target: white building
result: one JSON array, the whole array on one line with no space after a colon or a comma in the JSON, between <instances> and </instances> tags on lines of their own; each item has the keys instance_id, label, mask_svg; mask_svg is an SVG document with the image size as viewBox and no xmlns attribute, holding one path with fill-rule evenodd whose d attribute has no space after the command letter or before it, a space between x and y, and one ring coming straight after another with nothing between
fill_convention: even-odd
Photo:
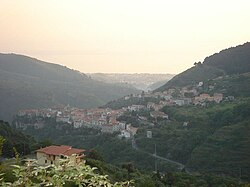
<instances>
[{"instance_id":1,"label":"white building","mask_svg":"<svg viewBox=\"0 0 250 187\"><path fill-rule=\"evenodd\" d=\"M70 120L70 116L57 116L56 118L56 122L70 123L71 123Z\"/></svg>"},{"instance_id":2,"label":"white building","mask_svg":"<svg viewBox=\"0 0 250 187\"><path fill-rule=\"evenodd\" d=\"M120 138L125 137L123 138L127 138L127 139L131 137L131 136L130 132L126 130L122 130L120 135L118 135Z\"/></svg>"},{"instance_id":3,"label":"white building","mask_svg":"<svg viewBox=\"0 0 250 187\"><path fill-rule=\"evenodd\" d=\"M79 128L83 126L83 121L81 120L75 120L73 124L74 128Z\"/></svg>"},{"instance_id":4,"label":"white building","mask_svg":"<svg viewBox=\"0 0 250 187\"><path fill-rule=\"evenodd\" d=\"M128 106L128 109L130 112L135 111L139 111L146 108L144 105L131 105L133 106Z\"/></svg>"},{"instance_id":5,"label":"white building","mask_svg":"<svg viewBox=\"0 0 250 187\"><path fill-rule=\"evenodd\" d=\"M185 101L181 99L176 99L178 100L174 100L175 104L179 106L181 106L185 105Z\"/></svg>"},{"instance_id":6,"label":"white building","mask_svg":"<svg viewBox=\"0 0 250 187\"><path fill-rule=\"evenodd\" d=\"M147 131L147 138L152 138L152 131Z\"/></svg>"}]
</instances>

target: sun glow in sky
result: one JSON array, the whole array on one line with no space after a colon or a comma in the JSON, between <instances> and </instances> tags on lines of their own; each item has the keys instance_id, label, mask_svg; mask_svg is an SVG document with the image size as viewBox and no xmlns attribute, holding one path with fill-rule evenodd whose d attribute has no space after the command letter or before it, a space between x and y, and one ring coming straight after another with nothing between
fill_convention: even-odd
<instances>
[{"instance_id":1,"label":"sun glow in sky","mask_svg":"<svg viewBox=\"0 0 250 187\"><path fill-rule=\"evenodd\" d=\"M0 53L16 53L23 54L47 61L60 64L85 72L92 72L139 73L143 72L156 73L179 73L191 66L195 61L202 61L207 56L226 48L250 41L250 0L215 0L205 1L197 0L170 0L78 0L0 0Z\"/></svg>"}]
</instances>

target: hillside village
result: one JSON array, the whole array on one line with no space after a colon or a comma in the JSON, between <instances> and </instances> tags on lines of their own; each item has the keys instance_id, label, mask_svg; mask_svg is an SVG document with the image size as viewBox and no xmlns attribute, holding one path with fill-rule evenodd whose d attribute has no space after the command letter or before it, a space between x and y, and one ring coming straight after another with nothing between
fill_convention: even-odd
<instances>
[{"instance_id":1,"label":"hillside village","mask_svg":"<svg viewBox=\"0 0 250 187\"><path fill-rule=\"evenodd\" d=\"M134 94L128 95L118 100L109 103L105 106L112 108L120 109L127 105L127 103L138 103L127 106L126 110L133 111L145 110L145 109L153 111L160 111L163 107L170 106L180 106L191 105L205 107L210 103L214 103L218 104L224 101L232 101L235 99L234 96L226 96L222 93L218 93L214 91L214 85L209 85L205 91L203 82L200 82L196 85L192 86L188 86L180 88L171 88L161 92L146 92L142 91L142 93L138 94ZM159 117L165 118L167 117L163 114ZM149 114L152 116L153 113Z\"/></svg>"},{"instance_id":2,"label":"hillside village","mask_svg":"<svg viewBox=\"0 0 250 187\"><path fill-rule=\"evenodd\" d=\"M185 87L179 88L172 88L162 92L143 92L140 94L133 94L129 96L125 96L123 100L128 100L132 98L143 98L141 99L150 98L154 98L159 100L159 103L149 102L147 104L147 108L151 108L157 111L158 111L165 106L169 106L178 105L176 106L193 105L206 106L207 102L211 102L220 103L223 99L223 98L227 100L232 100L235 98L232 96L228 96L224 98L222 93L215 93L211 95L202 91L202 88L204 83L203 82L199 82L196 86ZM210 85L209 87L209 91L213 90L214 86Z\"/></svg>"},{"instance_id":3,"label":"hillside village","mask_svg":"<svg viewBox=\"0 0 250 187\"><path fill-rule=\"evenodd\" d=\"M55 119L55 121L60 127L60 124L67 124L73 126L75 129L83 127L98 129L102 133L111 133L120 132L122 136L129 138L135 134L136 134L137 128L133 127L129 124L122 122L117 121L117 118L124 113L125 109L116 110L112 110L108 108L79 109L79 108L67 106L59 106L57 107L48 108L44 109L40 109L22 110L17 113L14 124L16 128L23 129L30 127L32 127L36 129L40 129L47 125L45 121L49 119Z\"/></svg>"},{"instance_id":4,"label":"hillside village","mask_svg":"<svg viewBox=\"0 0 250 187\"><path fill-rule=\"evenodd\" d=\"M75 129L83 127L96 129L103 133L119 133L119 137L132 138L139 129L126 122L119 120L119 117L126 113L130 114L134 112L144 111L148 111L152 120L148 119L148 117L136 115L143 122L153 122L160 118L163 119L168 120L169 116L160 110L166 106L175 106L194 105L205 106L209 102L221 103L222 99L233 100L234 96L231 96L224 98L222 93L215 93L211 96L207 93L200 93L200 89L203 85L203 82L199 82L199 84L194 87L184 87L180 89L172 88L162 92L143 92L140 94L132 94L121 98L125 101L135 98L145 101L147 98L152 99L156 99L155 102L151 101L140 104L134 104L124 107L118 109L104 108L83 109L67 106L59 106L50 108L40 109L20 110L17 114L14 123L16 128L24 129L31 127L38 129L44 128L46 124L45 119L55 119L56 124L67 124L73 126ZM210 86L210 90L214 87Z\"/></svg>"}]
</instances>

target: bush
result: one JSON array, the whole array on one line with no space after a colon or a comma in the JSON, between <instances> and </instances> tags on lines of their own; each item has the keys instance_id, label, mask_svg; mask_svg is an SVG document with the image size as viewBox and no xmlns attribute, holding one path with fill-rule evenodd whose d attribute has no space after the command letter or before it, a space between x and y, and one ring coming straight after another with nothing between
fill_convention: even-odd
<instances>
[{"instance_id":1,"label":"bush","mask_svg":"<svg viewBox=\"0 0 250 187\"><path fill-rule=\"evenodd\" d=\"M14 165L13 173L16 178L15 182L5 182L4 178L4 174L0 174L1 179L0 180L0 186L12 186L10 187L19 186L56 186L60 187L65 186L84 186L117 187L130 186L132 185L131 181L123 182L117 182L113 184L110 182L107 175L100 175L95 172L96 168L92 168L84 163L76 164L69 162L69 158L61 160L60 166L53 165L45 166L38 166L35 161L30 160L23 166L18 165Z\"/></svg>"}]
</instances>

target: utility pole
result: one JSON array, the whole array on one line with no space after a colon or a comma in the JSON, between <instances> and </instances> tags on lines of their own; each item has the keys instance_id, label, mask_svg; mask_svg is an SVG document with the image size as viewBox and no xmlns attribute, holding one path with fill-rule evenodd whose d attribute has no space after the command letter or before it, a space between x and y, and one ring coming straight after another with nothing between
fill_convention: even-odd
<instances>
[{"instance_id":1,"label":"utility pole","mask_svg":"<svg viewBox=\"0 0 250 187\"><path fill-rule=\"evenodd\" d=\"M157 158L155 156L155 171L157 174ZM154 156L158 155L157 154L156 149L156 144L154 144L155 146L154 152Z\"/></svg>"},{"instance_id":2,"label":"utility pole","mask_svg":"<svg viewBox=\"0 0 250 187\"><path fill-rule=\"evenodd\" d=\"M242 171L242 168L239 168L239 184L241 184Z\"/></svg>"},{"instance_id":3,"label":"utility pole","mask_svg":"<svg viewBox=\"0 0 250 187\"><path fill-rule=\"evenodd\" d=\"M156 149L156 145L155 143L154 155L156 156L157 154Z\"/></svg>"},{"instance_id":4,"label":"utility pole","mask_svg":"<svg viewBox=\"0 0 250 187\"><path fill-rule=\"evenodd\" d=\"M155 172L157 173L158 168L157 167L157 161L155 157Z\"/></svg>"}]
</instances>

